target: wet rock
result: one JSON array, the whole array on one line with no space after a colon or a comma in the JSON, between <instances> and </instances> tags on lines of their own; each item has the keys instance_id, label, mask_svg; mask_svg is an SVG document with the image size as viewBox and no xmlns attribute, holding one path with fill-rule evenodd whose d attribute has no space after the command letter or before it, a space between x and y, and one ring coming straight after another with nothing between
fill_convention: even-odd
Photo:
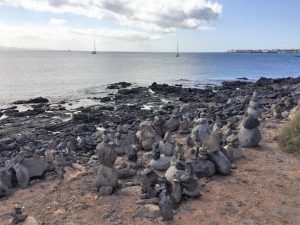
<instances>
[{"instance_id":1,"label":"wet rock","mask_svg":"<svg viewBox=\"0 0 300 225\"><path fill-rule=\"evenodd\" d=\"M109 84L107 88L108 89L118 89L130 87L132 85L131 83L123 82L118 82L120 83Z\"/></svg>"},{"instance_id":2,"label":"wet rock","mask_svg":"<svg viewBox=\"0 0 300 225\"><path fill-rule=\"evenodd\" d=\"M216 168L216 171L223 175L229 175L231 171L231 163L230 161L220 149L219 151L213 152L208 155L208 159L214 163Z\"/></svg>"},{"instance_id":3,"label":"wet rock","mask_svg":"<svg viewBox=\"0 0 300 225\"><path fill-rule=\"evenodd\" d=\"M192 163L193 170L195 174L198 178L209 177L213 176L216 172L215 165L210 161L206 159L199 159L199 158L195 160L192 160L191 165Z\"/></svg>"},{"instance_id":4,"label":"wet rock","mask_svg":"<svg viewBox=\"0 0 300 225\"><path fill-rule=\"evenodd\" d=\"M262 137L261 138L261 134L258 128L257 127L252 129L241 128L238 134L238 136L239 142L241 147L245 148L254 147L258 146L259 143Z\"/></svg>"},{"instance_id":5,"label":"wet rock","mask_svg":"<svg viewBox=\"0 0 300 225\"><path fill-rule=\"evenodd\" d=\"M98 191L101 187L110 186L114 189L118 187L118 177L117 173L114 168L108 167L104 165L100 165L98 170L97 173L96 180L95 184L98 189Z\"/></svg>"},{"instance_id":6,"label":"wet rock","mask_svg":"<svg viewBox=\"0 0 300 225\"><path fill-rule=\"evenodd\" d=\"M38 98L35 98L27 100L20 100L12 103L15 104L34 104L43 103L47 103L50 101L46 98L40 97L36 97Z\"/></svg>"}]
</instances>

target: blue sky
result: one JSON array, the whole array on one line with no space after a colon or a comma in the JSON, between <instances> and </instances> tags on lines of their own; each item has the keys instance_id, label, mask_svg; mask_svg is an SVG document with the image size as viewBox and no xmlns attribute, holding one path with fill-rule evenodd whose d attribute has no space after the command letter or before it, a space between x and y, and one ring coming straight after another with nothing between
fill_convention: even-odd
<instances>
[{"instance_id":1,"label":"blue sky","mask_svg":"<svg viewBox=\"0 0 300 225\"><path fill-rule=\"evenodd\" d=\"M90 50L92 46L92 39L95 35L98 49L104 51L174 51L179 40L181 51L195 52L202 51L225 51L229 49L293 48L300 48L300 0L218 0L214 1L198 0L92 0L87 3L77 0L0 0L0 46L9 47L32 48L41 48L63 50L69 49L76 50Z\"/></svg>"}]
</instances>

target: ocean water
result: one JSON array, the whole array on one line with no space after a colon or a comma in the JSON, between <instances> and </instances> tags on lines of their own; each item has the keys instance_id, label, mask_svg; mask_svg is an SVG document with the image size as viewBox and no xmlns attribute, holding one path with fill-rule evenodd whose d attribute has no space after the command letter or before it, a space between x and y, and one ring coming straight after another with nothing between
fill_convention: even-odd
<instances>
[{"instance_id":1,"label":"ocean water","mask_svg":"<svg viewBox=\"0 0 300 225\"><path fill-rule=\"evenodd\" d=\"M293 57L297 54L278 54L216 53L182 53L179 58L176 58L174 53L112 53L106 52L93 55L88 52L36 51L17 51L15 52L0 52L0 105L7 104L13 101L21 99L26 99L39 96L43 96L53 100L57 100L82 99L90 97L97 97L107 94L106 85L112 83L122 81L132 82L135 85L149 85L153 82L173 84L181 84L188 87L201 87L206 84L219 84L225 80L233 80L240 77L246 77L252 80L256 80L261 76L274 78L291 76L295 77L300 75L300 57Z\"/></svg>"}]
</instances>

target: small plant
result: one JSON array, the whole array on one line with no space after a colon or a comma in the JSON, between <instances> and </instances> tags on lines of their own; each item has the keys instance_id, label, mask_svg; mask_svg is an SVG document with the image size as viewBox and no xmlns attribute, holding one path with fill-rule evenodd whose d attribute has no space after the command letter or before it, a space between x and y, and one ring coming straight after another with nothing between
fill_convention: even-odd
<instances>
[{"instance_id":1,"label":"small plant","mask_svg":"<svg viewBox=\"0 0 300 225\"><path fill-rule=\"evenodd\" d=\"M287 152L291 153L295 153L300 154L300 111L298 112L297 112L294 119L290 121L287 125L280 130L278 138L278 142L280 147Z\"/></svg>"}]
</instances>

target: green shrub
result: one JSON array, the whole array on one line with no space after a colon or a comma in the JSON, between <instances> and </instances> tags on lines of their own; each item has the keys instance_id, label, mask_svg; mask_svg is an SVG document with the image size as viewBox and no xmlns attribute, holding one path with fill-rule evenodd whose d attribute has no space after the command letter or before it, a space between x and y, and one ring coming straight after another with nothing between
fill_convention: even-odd
<instances>
[{"instance_id":1,"label":"green shrub","mask_svg":"<svg viewBox=\"0 0 300 225\"><path fill-rule=\"evenodd\" d=\"M296 113L295 117L292 121L288 122L288 124L280 130L278 138L278 142L280 147L287 152L291 153L295 153L300 154L300 111Z\"/></svg>"}]
</instances>

